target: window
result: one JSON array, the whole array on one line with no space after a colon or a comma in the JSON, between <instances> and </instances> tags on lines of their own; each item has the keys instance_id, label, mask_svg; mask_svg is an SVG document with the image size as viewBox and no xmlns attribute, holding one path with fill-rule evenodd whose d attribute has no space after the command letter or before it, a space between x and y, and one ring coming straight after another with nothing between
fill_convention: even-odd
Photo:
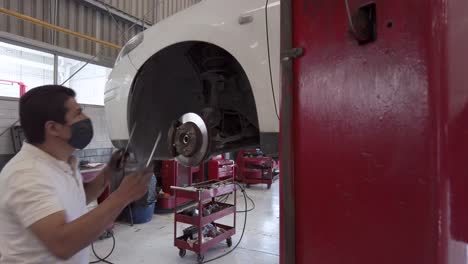
<instances>
[{"instance_id":1,"label":"window","mask_svg":"<svg viewBox=\"0 0 468 264\"><path fill-rule=\"evenodd\" d=\"M19 98L19 85L11 82L23 82L26 86L26 90L42 85L53 83L54 59L55 55L1 42L0 43L0 81L0 96Z\"/></svg>"},{"instance_id":2,"label":"window","mask_svg":"<svg viewBox=\"0 0 468 264\"><path fill-rule=\"evenodd\" d=\"M93 64L88 64L69 80L64 85L73 89L77 94L77 102L83 104L104 105L104 91L107 78L110 73L111 69L109 68ZM82 67L85 63L85 62L58 56L58 83L61 84Z\"/></svg>"},{"instance_id":3,"label":"window","mask_svg":"<svg viewBox=\"0 0 468 264\"><path fill-rule=\"evenodd\" d=\"M52 54L2 42L0 42L0 96L18 98L20 95L20 86L18 82L23 83L26 87L26 91L32 88L43 85L54 83L54 54ZM64 85L73 89L77 94L77 101L82 104L104 105L104 96L105 82L112 69L94 64L88 64L83 69L79 69L87 62L59 56L57 56L58 60L58 75L57 83L61 84L65 81ZM79 70L76 75L72 75Z\"/></svg>"}]
</instances>

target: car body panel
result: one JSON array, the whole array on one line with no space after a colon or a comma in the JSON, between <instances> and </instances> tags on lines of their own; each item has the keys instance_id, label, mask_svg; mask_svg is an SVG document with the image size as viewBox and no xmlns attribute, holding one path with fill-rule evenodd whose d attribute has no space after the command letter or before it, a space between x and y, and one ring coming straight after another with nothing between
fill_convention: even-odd
<instances>
[{"instance_id":1,"label":"car body panel","mask_svg":"<svg viewBox=\"0 0 468 264\"><path fill-rule=\"evenodd\" d=\"M269 56L272 82L273 94L276 106L276 110L279 116L280 104L281 100L280 83L280 30L279 26L281 22L280 7L280 0L269 0L267 6L267 20L268 40Z\"/></svg>"},{"instance_id":2,"label":"car body panel","mask_svg":"<svg viewBox=\"0 0 468 264\"><path fill-rule=\"evenodd\" d=\"M278 42L268 52L265 11L266 0L205 0L162 21L145 31L143 42L136 48L117 62L106 85L105 100L105 105L111 140L115 141L127 140L129 136L128 117L128 100L133 81L137 75L139 69L155 54L162 50L175 44L190 41L195 41L211 43L222 48L228 52L237 60L244 70L250 82L255 99L260 133L279 133L279 120L277 110L279 106L279 96L276 97L277 105L275 105L275 94L279 95L279 17L274 17L279 15L279 1L270 1L269 6L274 9L268 19L271 42ZM239 24L240 17L254 19L249 23ZM275 72L275 76L271 77L269 65L274 65L271 70ZM274 54L270 62L268 54Z\"/></svg>"}]
</instances>

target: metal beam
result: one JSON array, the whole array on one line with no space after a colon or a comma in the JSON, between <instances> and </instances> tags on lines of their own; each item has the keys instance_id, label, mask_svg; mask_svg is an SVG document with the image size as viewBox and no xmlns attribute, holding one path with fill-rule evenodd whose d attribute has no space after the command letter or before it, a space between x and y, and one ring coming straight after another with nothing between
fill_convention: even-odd
<instances>
[{"instance_id":1,"label":"metal beam","mask_svg":"<svg viewBox=\"0 0 468 264\"><path fill-rule=\"evenodd\" d=\"M53 77L53 81L54 85L57 85L58 83L58 55L56 54L54 54L54 64Z\"/></svg>"},{"instance_id":2,"label":"metal beam","mask_svg":"<svg viewBox=\"0 0 468 264\"><path fill-rule=\"evenodd\" d=\"M293 119L293 96L292 91L294 91L293 68L293 59L282 58L281 64L282 76L282 80L281 89L282 95L280 127L281 134L280 147L281 171L280 185L281 191L280 198L281 202L280 207L281 216L280 227L280 264L295 264L295 234L296 230L295 221L294 175L295 176L294 168ZM293 46L292 23L292 4L293 0L283 0L281 3L281 16L282 20L281 27L281 54L285 54L292 50Z\"/></svg>"},{"instance_id":3,"label":"metal beam","mask_svg":"<svg viewBox=\"0 0 468 264\"><path fill-rule=\"evenodd\" d=\"M101 2L96 0L78 0L78 1L95 8L106 12L110 12L112 15L124 20L133 24L135 24L146 29L152 26L151 24L147 23L141 19L138 18L120 10L110 5Z\"/></svg>"}]
</instances>

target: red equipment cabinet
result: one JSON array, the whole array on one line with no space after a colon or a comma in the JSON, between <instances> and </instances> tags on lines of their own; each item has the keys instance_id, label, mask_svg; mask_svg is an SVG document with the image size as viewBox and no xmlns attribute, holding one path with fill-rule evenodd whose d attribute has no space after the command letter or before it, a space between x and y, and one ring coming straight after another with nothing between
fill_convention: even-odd
<instances>
[{"instance_id":1,"label":"red equipment cabinet","mask_svg":"<svg viewBox=\"0 0 468 264\"><path fill-rule=\"evenodd\" d=\"M236 171L236 181L244 183L248 186L251 184L267 184L269 190L272 184L278 168L278 164L273 158L265 156L259 149L244 149L239 151L237 156L236 163L237 168Z\"/></svg>"},{"instance_id":2,"label":"red equipment cabinet","mask_svg":"<svg viewBox=\"0 0 468 264\"><path fill-rule=\"evenodd\" d=\"M468 238L468 180L468 142L467 138L468 102L468 73L468 40L467 27L468 0L395 0L389 1L375 0L377 15L377 40L366 45L359 45L350 33L345 2L341 0L286 0L281 2L283 32L283 76L281 126L282 183L281 206L281 264L304 263L337 264L341 263L458 264L467 262L466 245ZM361 5L368 4L369 0L348 0L352 17ZM290 48L303 48L303 57L292 58L299 52Z\"/></svg>"},{"instance_id":3,"label":"red equipment cabinet","mask_svg":"<svg viewBox=\"0 0 468 264\"><path fill-rule=\"evenodd\" d=\"M190 187L172 187L175 197L186 199L197 202L198 215L194 216L190 216L185 214L181 211L174 210L174 244L179 250L179 256L184 257L187 249L198 254L198 263L203 263L204 257L204 253L221 242L226 240L228 247L232 247L232 236L235 235L236 225L236 186L232 176L231 179L222 181L213 180L196 184ZM177 223L181 223L188 224L196 228L197 239L190 244L186 237L177 235ZM215 235L208 240L204 240L203 229L203 228L209 224L215 225L217 231ZM215 200L218 197L228 195L229 194L234 194L233 204L222 203ZM231 226L214 222L229 215L233 215L233 225ZM205 214L206 208L212 205L218 206L218 210Z\"/></svg>"},{"instance_id":4,"label":"red equipment cabinet","mask_svg":"<svg viewBox=\"0 0 468 264\"><path fill-rule=\"evenodd\" d=\"M181 206L190 202L189 199L182 198L176 199L174 195L174 192L171 188L171 186L189 186L194 183L203 181L204 171L203 164L199 166L193 167L186 167L180 164L174 160L170 160L166 161L162 161L162 165L160 175L160 183L158 183L162 185L162 191L167 195L163 196L158 196L156 206L156 212L165 212L168 210L172 211L173 208Z\"/></svg>"},{"instance_id":5,"label":"red equipment cabinet","mask_svg":"<svg viewBox=\"0 0 468 264\"><path fill-rule=\"evenodd\" d=\"M211 180L223 180L231 178L233 178L235 174L235 168L236 164L233 160L225 159L225 155L219 155L212 158L213 159L208 162L208 179Z\"/></svg>"}]
</instances>

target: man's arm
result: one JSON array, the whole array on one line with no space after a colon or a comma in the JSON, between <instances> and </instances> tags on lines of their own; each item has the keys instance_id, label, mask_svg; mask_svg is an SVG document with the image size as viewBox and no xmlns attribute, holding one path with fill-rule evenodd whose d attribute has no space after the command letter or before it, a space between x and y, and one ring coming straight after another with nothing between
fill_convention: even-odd
<instances>
[{"instance_id":1,"label":"man's arm","mask_svg":"<svg viewBox=\"0 0 468 264\"><path fill-rule=\"evenodd\" d=\"M67 224L64 211L57 212L45 217L34 223L28 228L41 240L52 254L61 259L68 259L93 242L102 234L107 226L114 221L125 206L144 195L148 189L149 181L152 175L152 167L145 170L126 176L122 182L118 190L96 208L90 212Z\"/></svg>"},{"instance_id":2,"label":"man's arm","mask_svg":"<svg viewBox=\"0 0 468 264\"><path fill-rule=\"evenodd\" d=\"M51 253L58 258L64 260L68 259L97 239L103 233L105 229L119 214L128 203L128 201L116 195L112 195L93 210L74 221L66 224L66 217L64 211L57 212L42 219L31 225L30 229L46 246Z\"/></svg>"}]
</instances>

